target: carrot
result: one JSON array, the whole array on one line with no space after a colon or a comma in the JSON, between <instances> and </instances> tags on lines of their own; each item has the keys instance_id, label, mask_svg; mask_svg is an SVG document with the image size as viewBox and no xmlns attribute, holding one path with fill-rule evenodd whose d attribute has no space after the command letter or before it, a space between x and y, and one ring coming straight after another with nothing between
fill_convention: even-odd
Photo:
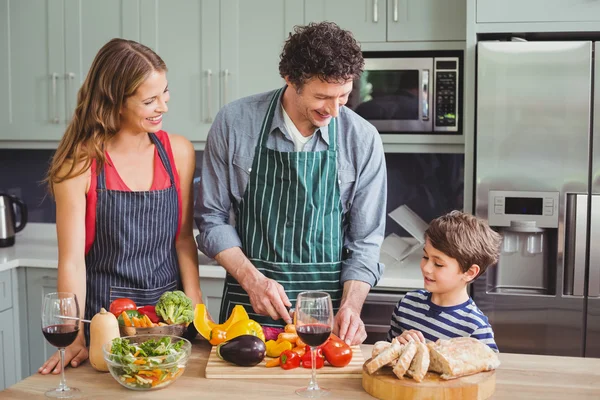
<instances>
[{"instance_id":1,"label":"carrot","mask_svg":"<svg viewBox=\"0 0 600 400\"><path fill-rule=\"evenodd\" d=\"M278 335L277 343L279 343L284 340L286 340L292 343L293 344L295 344L299 338L298 339L298 335L294 333L283 332Z\"/></svg>"},{"instance_id":2,"label":"carrot","mask_svg":"<svg viewBox=\"0 0 600 400\"><path fill-rule=\"evenodd\" d=\"M125 381L127 383L132 383L136 382L136 379L134 378L126 378Z\"/></svg>"},{"instance_id":3,"label":"carrot","mask_svg":"<svg viewBox=\"0 0 600 400\"><path fill-rule=\"evenodd\" d=\"M134 355L134 357L137 357L140 351L138 350L137 350Z\"/></svg>"},{"instance_id":4,"label":"carrot","mask_svg":"<svg viewBox=\"0 0 600 400\"><path fill-rule=\"evenodd\" d=\"M166 326L169 325L163 322L159 322L158 325L159 326Z\"/></svg>"},{"instance_id":5,"label":"carrot","mask_svg":"<svg viewBox=\"0 0 600 400\"><path fill-rule=\"evenodd\" d=\"M132 327L133 325L131 320L128 315L124 310L121 315L122 315L124 323L126 327Z\"/></svg>"},{"instance_id":6,"label":"carrot","mask_svg":"<svg viewBox=\"0 0 600 400\"><path fill-rule=\"evenodd\" d=\"M134 361L133 364L141 365L146 364L146 361L142 359L138 359Z\"/></svg>"},{"instance_id":7,"label":"carrot","mask_svg":"<svg viewBox=\"0 0 600 400\"><path fill-rule=\"evenodd\" d=\"M142 322L136 317L132 317L133 322L133 326L136 327L143 327Z\"/></svg>"},{"instance_id":8,"label":"carrot","mask_svg":"<svg viewBox=\"0 0 600 400\"><path fill-rule=\"evenodd\" d=\"M299 337L296 342L296 347L302 347L302 348L306 347L306 345Z\"/></svg>"},{"instance_id":9,"label":"carrot","mask_svg":"<svg viewBox=\"0 0 600 400\"><path fill-rule=\"evenodd\" d=\"M297 346L293 348L292 351L296 353L301 357L305 354L306 350L306 346L301 347Z\"/></svg>"},{"instance_id":10,"label":"carrot","mask_svg":"<svg viewBox=\"0 0 600 400\"><path fill-rule=\"evenodd\" d=\"M277 357L266 362L266 365L265 365L267 368L279 366L280 364L280 359L281 358Z\"/></svg>"},{"instance_id":11,"label":"carrot","mask_svg":"<svg viewBox=\"0 0 600 400\"><path fill-rule=\"evenodd\" d=\"M146 324L146 327L153 327L153 323L152 322L147 315L145 315L144 313L143 318Z\"/></svg>"},{"instance_id":12,"label":"carrot","mask_svg":"<svg viewBox=\"0 0 600 400\"><path fill-rule=\"evenodd\" d=\"M289 333L297 334L296 328L294 324L287 324L284 329L284 332Z\"/></svg>"}]
</instances>

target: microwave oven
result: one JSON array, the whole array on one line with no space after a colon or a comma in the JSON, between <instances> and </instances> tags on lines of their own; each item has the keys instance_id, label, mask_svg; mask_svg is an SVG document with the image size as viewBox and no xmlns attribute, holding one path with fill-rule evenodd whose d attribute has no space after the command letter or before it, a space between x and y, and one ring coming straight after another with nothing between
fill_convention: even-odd
<instances>
[{"instance_id":1,"label":"microwave oven","mask_svg":"<svg viewBox=\"0 0 600 400\"><path fill-rule=\"evenodd\" d=\"M364 72L355 80L353 88L346 105L374 125L381 134L462 134L462 75L463 51L413 51L409 52L363 52L365 63Z\"/></svg>"}]
</instances>

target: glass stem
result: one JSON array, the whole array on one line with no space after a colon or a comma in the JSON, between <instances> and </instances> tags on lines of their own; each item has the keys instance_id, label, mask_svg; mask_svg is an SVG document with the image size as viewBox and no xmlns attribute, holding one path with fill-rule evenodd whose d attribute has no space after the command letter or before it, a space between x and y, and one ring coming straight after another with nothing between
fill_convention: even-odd
<instances>
[{"instance_id":1,"label":"glass stem","mask_svg":"<svg viewBox=\"0 0 600 400\"><path fill-rule=\"evenodd\" d=\"M59 384L58 391L65 391L69 390L69 389L66 383L65 374L65 367L64 363L65 353L65 348L61 348L60 351L61 372L61 379Z\"/></svg>"},{"instance_id":2,"label":"glass stem","mask_svg":"<svg viewBox=\"0 0 600 400\"><path fill-rule=\"evenodd\" d=\"M317 348L311 348L311 365L312 369L311 380L308 386L307 390L319 390L319 388L316 379L316 366Z\"/></svg>"}]
</instances>

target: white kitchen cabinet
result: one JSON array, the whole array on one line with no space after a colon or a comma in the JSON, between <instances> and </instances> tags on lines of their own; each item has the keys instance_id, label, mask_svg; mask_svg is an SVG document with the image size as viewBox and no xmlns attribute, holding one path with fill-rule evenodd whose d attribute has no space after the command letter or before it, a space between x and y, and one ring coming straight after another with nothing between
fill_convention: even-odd
<instances>
[{"instance_id":1,"label":"white kitchen cabinet","mask_svg":"<svg viewBox=\"0 0 600 400\"><path fill-rule=\"evenodd\" d=\"M525 1L519 0L477 0L476 4L477 8L476 15L477 23L496 23L503 22L507 23L530 22L575 22L600 21L600 1L590 0L529 0Z\"/></svg>"},{"instance_id":2,"label":"white kitchen cabinet","mask_svg":"<svg viewBox=\"0 0 600 400\"><path fill-rule=\"evenodd\" d=\"M57 269L49 268L26 268L27 314L27 326L23 327L22 332L26 332L28 336L29 352L29 375L37 373L37 370L57 349L46 341L41 330L42 302L45 295L57 291ZM83 310L83 304L80 304L80 309Z\"/></svg>"},{"instance_id":3,"label":"white kitchen cabinet","mask_svg":"<svg viewBox=\"0 0 600 400\"><path fill-rule=\"evenodd\" d=\"M326 20L335 22L343 28L351 31L359 42L365 43L372 42L451 41L466 41L466 0L329 0L325 1L317 0L305 0L305 7L306 23Z\"/></svg>"},{"instance_id":4,"label":"white kitchen cabinet","mask_svg":"<svg viewBox=\"0 0 600 400\"><path fill-rule=\"evenodd\" d=\"M225 278L202 278L201 276L200 282L203 299L204 304L206 304L208 311L215 322L218 321L224 286Z\"/></svg>"},{"instance_id":5,"label":"white kitchen cabinet","mask_svg":"<svg viewBox=\"0 0 600 400\"><path fill-rule=\"evenodd\" d=\"M8 308L7 310L0 312L0 391L17 382L17 368L14 367L17 365L17 354L15 344L13 310Z\"/></svg>"}]
</instances>

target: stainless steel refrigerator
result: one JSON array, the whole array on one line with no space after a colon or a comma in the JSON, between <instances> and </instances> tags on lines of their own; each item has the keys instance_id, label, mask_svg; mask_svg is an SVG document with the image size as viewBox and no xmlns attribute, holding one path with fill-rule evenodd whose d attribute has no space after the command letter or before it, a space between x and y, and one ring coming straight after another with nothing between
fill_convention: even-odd
<instances>
[{"instance_id":1,"label":"stainless steel refrigerator","mask_svg":"<svg viewBox=\"0 0 600 400\"><path fill-rule=\"evenodd\" d=\"M477 47L477 94L475 207L477 215L487 220L504 237L499 262L473 283L472 293L477 305L490 319L501 352L600 357L600 61L593 53L600 50L600 42L580 41L480 41Z\"/></svg>"}]
</instances>

